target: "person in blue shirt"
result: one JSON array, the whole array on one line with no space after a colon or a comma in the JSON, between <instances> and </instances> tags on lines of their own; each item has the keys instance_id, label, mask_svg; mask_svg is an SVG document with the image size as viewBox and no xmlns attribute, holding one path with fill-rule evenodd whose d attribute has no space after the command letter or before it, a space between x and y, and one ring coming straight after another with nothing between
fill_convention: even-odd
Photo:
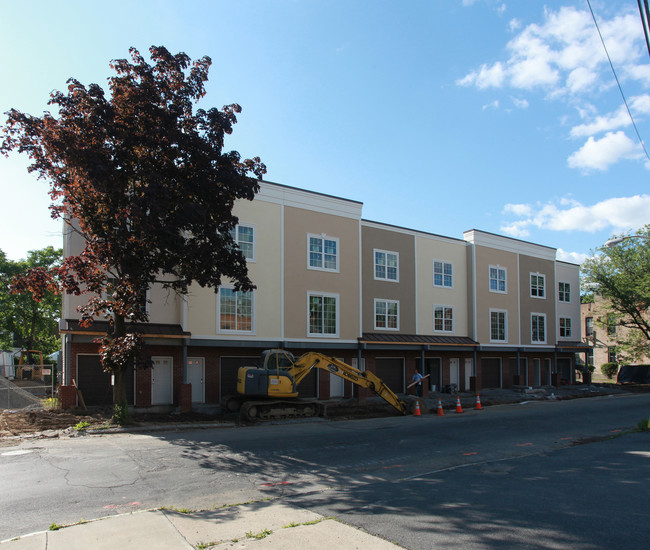
<instances>
[{"instance_id":1,"label":"person in blue shirt","mask_svg":"<svg viewBox=\"0 0 650 550\"><path fill-rule=\"evenodd\" d=\"M416 368L416 371L411 381L413 382L417 382L416 389L416 394L418 397L422 397L422 381L423 377L421 373Z\"/></svg>"}]
</instances>

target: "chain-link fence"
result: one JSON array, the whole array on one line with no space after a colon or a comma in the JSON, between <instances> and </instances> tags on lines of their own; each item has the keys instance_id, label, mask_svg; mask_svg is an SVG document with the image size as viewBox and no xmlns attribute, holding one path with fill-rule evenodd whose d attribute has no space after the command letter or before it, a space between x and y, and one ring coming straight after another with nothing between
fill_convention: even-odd
<instances>
[{"instance_id":1,"label":"chain-link fence","mask_svg":"<svg viewBox=\"0 0 650 550\"><path fill-rule=\"evenodd\" d=\"M44 401L55 396L55 388L54 377L50 377L49 383L43 380L25 380L15 379L12 381L0 376L0 409L18 409L27 407L42 406Z\"/></svg>"}]
</instances>

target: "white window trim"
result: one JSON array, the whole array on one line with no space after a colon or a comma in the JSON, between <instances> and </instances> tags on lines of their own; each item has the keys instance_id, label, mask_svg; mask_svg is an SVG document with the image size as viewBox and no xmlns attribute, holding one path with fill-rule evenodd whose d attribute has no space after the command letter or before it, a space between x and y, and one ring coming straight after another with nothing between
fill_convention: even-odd
<instances>
[{"instance_id":1,"label":"white window trim","mask_svg":"<svg viewBox=\"0 0 650 550\"><path fill-rule=\"evenodd\" d=\"M379 299L375 298L374 301L374 317L373 315L374 330L387 331L400 331L400 305L398 300L383 299ZM377 314L377 304L381 302L385 303L388 307L388 304L397 304L397 328L387 327L381 327L377 326L376 320ZM386 316L388 321L388 313Z\"/></svg>"},{"instance_id":2,"label":"white window trim","mask_svg":"<svg viewBox=\"0 0 650 550\"><path fill-rule=\"evenodd\" d=\"M530 325L531 329L530 338L531 344L536 344L542 345L547 343L547 333L548 331L547 318L546 314L537 312L531 312L530 321ZM543 340L533 340L533 318L535 316L544 318L544 332L543 336L544 336Z\"/></svg>"},{"instance_id":3,"label":"white window trim","mask_svg":"<svg viewBox=\"0 0 650 550\"><path fill-rule=\"evenodd\" d=\"M572 338L573 332L573 322L571 317L560 317L558 323L558 337L561 338ZM568 320L570 324L570 334L567 336L562 336L561 333L561 324L562 320ZM566 322L565 324L565 331L566 329Z\"/></svg>"},{"instance_id":4,"label":"white window trim","mask_svg":"<svg viewBox=\"0 0 650 550\"><path fill-rule=\"evenodd\" d=\"M337 293L332 293L312 291L308 291L307 294L306 320L307 326L307 334L309 337L320 338L338 338L340 331L340 295ZM309 305L311 296L326 297L332 297L336 299L336 331L334 334L324 333L310 333L310 318Z\"/></svg>"},{"instance_id":5,"label":"white window trim","mask_svg":"<svg viewBox=\"0 0 650 550\"><path fill-rule=\"evenodd\" d=\"M375 280L398 283L399 281L399 266L400 268L399 259L399 253L394 251L390 251L381 249L373 249L373 276ZM387 255L390 254L397 256L397 279L391 279L387 277L377 277L376 272L376 253L379 252ZM386 265L386 275L388 272L388 265Z\"/></svg>"},{"instance_id":6,"label":"white window trim","mask_svg":"<svg viewBox=\"0 0 650 550\"><path fill-rule=\"evenodd\" d=\"M491 308L489 311L488 326L490 343L508 343L508 311L503 309L495 309ZM492 339L492 332L491 317L492 313L504 313L504 340L496 339Z\"/></svg>"},{"instance_id":7,"label":"white window trim","mask_svg":"<svg viewBox=\"0 0 650 550\"><path fill-rule=\"evenodd\" d=\"M441 304L434 304L433 309L433 332L437 333L452 334L455 332L455 316L454 307L452 306ZM436 330L435 325L435 312L437 308L443 308L443 330ZM452 326L451 330L444 330L444 323L445 319L444 316L444 309L451 309L452 315L451 322Z\"/></svg>"},{"instance_id":8,"label":"white window trim","mask_svg":"<svg viewBox=\"0 0 650 550\"><path fill-rule=\"evenodd\" d=\"M453 262L448 261L437 258L434 258L432 262L432 268L433 286L437 288L454 289L454 267ZM443 280L443 284L439 285L435 282L435 262L439 262L443 264L443 271L442 276ZM451 265L451 278L452 280L451 285L448 286L444 284L444 267L445 263Z\"/></svg>"},{"instance_id":9,"label":"white window trim","mask_svg":"<svg viewBox=\"0 0 650 550\"><path fill-rule=\"evenodd\" d=\"M221 289L227 289L234 290L234 285L222 285L218 290L216 294L216 334L223 334L246 335L256 335L256 291L251 289L251 313L252 317L251 322L251 331L241 330L237 330L221 329L221 304L220 299L221 293Z\"/></svg>"},{"instance_id":10,"label":"white window trim","mask_svg":"<svg viewBox=\"0 0 650 550\"><path fill-rule=\"evenodd\" d=\"M558 301L562 303L571 303L571 283L570 283L563 281L559 281L558 284ZM560 299L560 292L559 288L561 284L565 285L569 287L569 300L566 300ZM566 290L565 293L566 295Z\"/></svg>"},{"instance_id":11,"label":"white window trim","mask_svg":"<svg viewBox=\"0 0 650 550\"><path fill-rule=\"evenodd\" d=\"M548 292L547 288L546 279L546 275L542 273L536 272L530 272L529 277L529 289L530 297L536 299L544 299L545 301ZM535 276L539 279L539 278L543 278L544 296L534 296L532 292L533 288L532 279L533 276ZM539 292L539 284L537 288Z\"/></svg>"},{"instance_id":12,"label":"white window trim","mask_svg":"<svg viewBox=\"0 0 650 550\"><path fill-rule=\"evenodd\" d=\"M246 258L247 262L256 263L257 243L257 228L256 224L246 223L238 223L235 227L236 237L235 242L239 245L238 235L238 231L239 227L245 227L253 229L253 240L252 245L253 249L252 258Z\"/></svg>"},{"instance_id":13,"label":"white window trim","mask_svg":"<svg viewBox=\"0 0 650 550\"><path fill-rule=\"evenodd\" d=\"M339 238L329 236L323 233L321 234L313 234L309 233L307 236L307 241L306 245L307 249L307 269L312 270L330 272L340 272L340 256L341 252L340 247L340 242ZM332 269L331 268L319 267L312 266L310 263L310 239L313 238L322 239L322 241L327 240L336 241L336 268ZM325 254L323 250L323 258Z\"/></svg>"},{"instance_id":14,"label":"white window trim","mask_svg":"<svg viewBox=\"0 0 650 550\"><path fill-rule=\"evenodd\" d=\"M495 265L488 265L488 288L489 292L503 294L507 294L507 282L508 278L507 273L507 268L501 266L497 264ZM504 272L504 282L505 290L499 290L498 288L495 290L492 289L490 283L491 278L490 275L490 270L494 268L497 270L497 285L498 287L498 271L501 270ZM502 309L498 311L503 311Z\"/></svg>"}]
</instances>

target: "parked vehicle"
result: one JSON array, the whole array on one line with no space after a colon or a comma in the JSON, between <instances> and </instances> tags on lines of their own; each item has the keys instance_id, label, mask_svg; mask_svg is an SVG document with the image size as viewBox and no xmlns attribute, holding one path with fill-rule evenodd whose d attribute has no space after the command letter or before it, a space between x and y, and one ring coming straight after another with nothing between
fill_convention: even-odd
<instances>
[{"instance_id":1,"label":"parked vehicle","mask_svg":"<svg viewBox=\"0 0 650 550\"><path fill-rule=\"evenodd\" d=\"M618 373L617 379L617 383L622 384L650 384L650 365L643 364L641 365L626 365L621 367Z\"/></svg>"}]
</instances>

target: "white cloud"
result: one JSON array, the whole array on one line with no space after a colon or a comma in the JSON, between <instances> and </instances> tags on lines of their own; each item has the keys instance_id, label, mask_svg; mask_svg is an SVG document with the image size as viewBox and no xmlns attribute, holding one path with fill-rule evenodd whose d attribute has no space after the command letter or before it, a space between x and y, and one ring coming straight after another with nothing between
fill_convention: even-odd
<instances>
[{"instance_id":1,"label":"white cloud","mask_svg":"<svg viewBox=\"0 0 650 550\"><path fill-rule=\"evenodd\" d=\"M637 144L625 135L621 130L617 132L608 132L602 139L594 139L594 137L589 137L586 143L577 151L568 158L568 164L570 168L577 168L585 170L595 169L603 171L608 169L612 165L623 159L629 159L634 160L643 158L643 154L641 146Z\"/></svg>"},{"instance_id":2,"label":"white cloud","mask_svg":"<svg viewBox=\"0 0 650 550\"><path fill-rule=\"evenodd\" d=\"M529 107L529 102L525 99L521 99L514 97L513 96L512 100L515 107L521 109L525 109Z\"/></svg>"},{"instance_id":3,"label":"white cloud","mask_svg":"<svg viewBox=\"0 0 650 550\"><path fill-rule=\"evenodd\" d=\"M558 247L556 255L557 260L572 263L578 264L582 264L589 256L588 254L582 253L564 251L564 250Z\"/></svg>"},{"instance_id":4,"label":"white cloud","mask_svg":"<svg viewBox=\"0 0 650 550\"><path fill-rule=\"evenodd\" d=\"M599 133L626 127L631 125L631 120L625 106L621 105L616 111L603 116L598 116L590 123L576 126L572 128L570 133L571 137L592 136ZM629 98L628 102L631 111L635 117L650 114L650 95L645 94Z\"/></svg>"},{"instance_id":5,"label":"white cloud","mask_svg":"<svg viewBox=\"0 0 650 550\"><path fill-rule=\"evenodd\" d=\"M473 85L479 88L510 86L517 89L528 90L540 88L552 96L567 94L591 93L603 74L608 74L605 86L611 85L610 67L589 11L570 7L563 7L556 11L546 10L542 24L529 24L519 31L522 23L514 18L508 23L511 31L518 32L506 46L510 56L505 60L483 65L457 81L458 85L467 86ZM644 38L637 14L631 8L629 13L618 15L611 19L600 19L599 25L612 60L629 78L650 81L650 71L645 57L641 55Z\"/></svg>"},{"instance_id":6,"label":"white cloud","mask_svg":"<svg viewBox=\"0 0 650 550\"><path fill-rule=\"evenodd\" d=\"M545 8L541 22L524 25L517 19L510 19L508 26L514 37L506 44L506 58L483 64L456 81L457 85L481 89L510 89L517 92L517 99L512 99L515 108L526 108L530 105L523 96L527 92L541 91L548 100L561 100L576 109L581 119L579 124L573 124L559 115L560 124L570 127L570 138L587 138L583 145L567 158L568 167L586 171L593 170L603 171L623 160L639 160L645 158L642 147L620 131L631 126L632 122L624 106L601 116L592 101L599 97L598 93L615 87L609 62L589 10L566 6L555 10ZM611 59L624 86L650 86L650 65L647 61L647 47L637 12L632 6L614 16L599 14L598 24ZM641 94L627 101L636 122L650 115L650 94Z\"/></svg>"},{"instance_id":7,"label":"white cloud","mask_svg":"<svg viewBox=\"0 0 650 550\"><path fill-rule=\"evenodd\" d=\"M501 63L495 63L491 68L486 65L482 65L479 71L468 74L462 79L456 82L458 85L467 86L475 85L480 89L491 87L501 88L505 78L504 68Z\"/></svg>"},{"instance_id":8,"label":"white cloud","mask_svg":"<svg viewBox=\"0 0 650 550\"><path fill-rule=\"evenodd\" d=\"M486 105L483 105L482 109L484 110L491 109L498 109L500 104L499 101L500 100L496 100Z\"/></svg>"},{"instance_id":9,"label":"white cloud","mask_svg":"<svg viewBox=\"0 0 650 550\"><path fill-rule=\"evenodd\" d=\"M520 222L516 222L506 225L501 226L500 230L507 235L517 238L524 238L530 236L530 231L526 227L531 224L525 221Z\"/></svg>"},{"instance_id":10,"label":"white cloud","mask_svg":"<svg viewBox=\"0 0 650 550\"><path fill-rule=\"evenodd\" d=\"M579 125L572 128L570 133L571 137L593 136L595 134L627 126L631 124L631 120L624 105L617 110L604 116L597 116L591 123Z\"/></svg>"},{"instance_id":11,"label":"white cloud","mask_svg":"<svg viewBox=\"0 0 650 550\"><path fill-rule=\"evenodd\" d=\"M529 216L532 214L533 210L531 206L526 204L506 204L503 209L503 214L513 214L519 216Z\"/></svg>"},{"instance_id":12,"label":"white cloud","mask_svg":"<svg viewBox=\"0 0 650 550\"><path fill-rule=\"evenodd\" d=\"M503 214L511 214L523 218L502 225L501 229L504 233L516 237L527 236L529 226L541 229L559 231L580 231L593 232L609 228L614 231L625 231L640 227L650 222L650 195L643 194L629 197L620 197L607 199L590 206L586 206L571 198L562 199L557 203L550 203L533 205L517 204L508 204L504 206Z\"/></svg>"}]
</instances>

